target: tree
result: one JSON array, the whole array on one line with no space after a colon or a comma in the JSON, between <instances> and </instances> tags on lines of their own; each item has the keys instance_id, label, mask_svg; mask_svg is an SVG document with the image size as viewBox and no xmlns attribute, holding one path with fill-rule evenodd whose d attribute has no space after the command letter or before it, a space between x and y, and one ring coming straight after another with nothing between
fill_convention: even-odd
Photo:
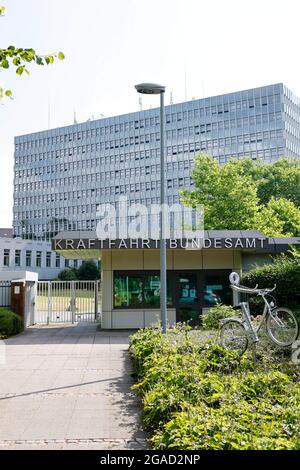
<instances>
[{"instance_id":1,"label":"tree","mask_svg":"<svg viewBox=\"0 0 300 470\"><path fill-rule=\"evenodd\" d=\"M195 167L193 171L193 177L195 189L191 191L185 190L181 192L181 199L184 204L193 207L204 205L205 213L205 229L252 230L260 230L268 236L298 236L300 232L300 198L297 205L297 194L299 190L300 164L293 160L284 160L270 164L262 163L255 163L248 159L237 160L231 158L226 164L221 165L211 156L200 154L195 158Z\"/></svg>"},{"instance_id":2,"label":"tree","mask_svg":"<svg viewBox=\"0 0 300 470\"><path fill-rule=\"evenodd\" d=\"M93 260L87 260L82 263L78 270L78 279L81 280L98 280L100 277L100 271L96 264Z\"/></svg>"},{"instance_id":3,"label":"tree","mask_svg":"<svg viewBox=\"0 0 300 470\"><path fill-rule=\"evenodd\" d=\"M264 233L268 233L269 236L281 236L282 233L286 236L300 236L300 211L293 202L283 198L277 199L272 197L265 206L262 206L257 219L260 230Z\"/></svg>"},{"instance_id":4,"label":"tree","mask_svg":"<svg viewBox=\"0 0 300 470\"><path fill-rule=\"evenodd\" d=\"M251 225L257 214L258 210L258 199L255 186L250 176L241 175L234 166L225 165L221 166L211 157L207 155L201 154L195 159L195 167L193 171L193 178L196 189L191 191L185 190L181 192L182 202L189 206L196 207L199 205L204 205L205 215L205 229L235 229L246 230L252 228Z\"/></svg>"},{"instance_id":5,"label":"tree","mask_svg":"<svg viewBox=\"0 0 300 470\"><path fill-rule=\"evenodd\" d=\"M78 270L75 268L66 268L59 273L58 278L59 280L64 281L70 281L77 280L78 278Z\"/></svg>"},{"instance_id":6,"label":"tree","mask_svg":"<svg viewBox=\"0 0 300 470\"><path fill-rule=\"evenodd\" d=\"M56 57L57 58L62 61L65 57L63 53L61 52L46 55L42 55L38 54L33 48L19 48L11 45L4 49L0 49L0 71L9 69L11 66L16 68L16 74L20 76L24 73L29 74L29 70L27 69L27 65L33 62L40 66L48 65L53 63ZM8 97L12 96L12 90L4 90L0 85L0 101L4 96ZM0 17L5 13L5 7L0 5Z\"/></svg>"}]
</instances>

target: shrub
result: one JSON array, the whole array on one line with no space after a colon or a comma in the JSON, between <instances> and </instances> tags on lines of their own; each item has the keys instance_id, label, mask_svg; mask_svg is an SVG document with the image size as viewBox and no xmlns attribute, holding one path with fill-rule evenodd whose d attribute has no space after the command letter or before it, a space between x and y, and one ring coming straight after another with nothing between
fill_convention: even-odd
<instances>
[{"instance_id":1,"label":"shrub","mask_svg":"<svg viewBox=\"0 0 300 470\"><path fill-rule=\"evenodd\" d=\"M71 281L76 280L78 279L77 270L76 268L66 268L59 273L58 278L59 280L64 281Z\"/></svg>"},{"instance_id":2,"label":"shrub","mask_svg":"<svg viewBox=\"0 0 300 470\"><path fill-rule=\"evenodd\" d=\"M300 441L298 429L298 424L299 417L297 408L290 409L284 406L272 405L259 400L255 405L244 402L237 404L226 404L218 409L210 408L202 404L196 407L191 407L183 412L176 413L171 420L164 425L163 429L157 431L152 439L152 444L155 449L196 450L300 450Z\"/></svg>"},{"instance_id":3,"label":"shrub","mask_svg":"<svg viewBox=\"0 0 300 470\"><path fill-rule=\"evenodd\" d=\"M97 267L96 263L92 260L87 260L89 261L84 261L80 267L79 266L77 273L79 281L80 280L96 280L100 279L100 269Z\"/></svg>"},{"instance_id":4,"label":"shrub","mask_svg":"<svg viewBox=\"0 0 300 470\"><path fill-rule=\"evenodd\" d=\"M270 359L273 353L270 349L263 354L259 353L255 362L251 358L251 354L247 353L241 357L212 342L199 345L196 335L201 335L201 331L187 332L180 326L163 335L160 329L143 329L132 336L130 342L130 351L138 381L133 387L142 398L144 410L143 420L146 428L154 433L151 442L155 449L173 449L184 450L213 449L217 450L228 449L300 449L299 428L300 384L297 380L297 368L290 363L285 367L287 360L283 354L278 354L274 360Z\"/></svg>"},{"instance_id":5,"label":"shrub","mask_svg":"<svg viewBox=\"0 0 300 470\"><path fill-rule=\"evenodd\" d=\"M242 284L253 288L256 284L261 288L270 287L276 284L276 289L273 294L276 299L279 306L284 307L299 308L300 304L300 291L299 287L300 283L300 264L299 259L286 256L280 256L274 260L274 264L269 264L257 267L246 273L244 275L242 279ZM252 298L250 303L255 312L258 313L258 308L261 313L261 302L258 302L256 298Z\"/></svg>"},{"instance_id":6,"label":"shrub","mask_svg":"<svg viewBox=\"0 0 300 470\"><path fill-rule=\"evenodd\" d=\"M21 317L13 312L9 309L4 307L0 307L0 336L5 337L11 336L19 333L23 331L23 321Z\"/></svg>"},{"instance_id":7,"label":"shrub","mask_svg":"<svg viewBox=\"0 0 300 470\"><path fill-rule=\"evenodd\" d=\"M230 306L219 304L209 309L202 317L202 324L203 328L207 330L218 329L220 326L220 321L221 319L231 317L236 315L236 313L234 309Z\"/></svg>"}]
</instances>

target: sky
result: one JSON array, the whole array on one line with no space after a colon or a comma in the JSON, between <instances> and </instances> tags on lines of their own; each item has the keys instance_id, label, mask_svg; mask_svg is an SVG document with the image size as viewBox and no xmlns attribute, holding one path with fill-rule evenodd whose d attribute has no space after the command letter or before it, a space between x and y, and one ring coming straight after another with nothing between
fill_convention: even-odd
<instances>
[{"instance_id":1,"label":"sky","mask_svg":"<svg viewBox=\"0 0 300 470\"><path fill-rule=\"evenodd\" d=\"M12 227L14 136L66 125L73 124L75 110L78 123L92 117L111 116L139 110L139 96L133 88L136 83L147 81L157 82L166 85L166 104L170 102L171 92L174 104L188 99L205 97L280 82L285 83L296 95L300 96L299 25L300 2L295 0L136 0L36 0L0 0L6 6L6 14L0 21L0 49L10 46L31 47L41 54L63 51L67 59L47 67L30 66L30 76L17 77L13 70L0 72L0 83L13 91L13 100L6 99L0 105L0 227ZM157 97L143 97L143 109L158 106Z\"/></svg>"}]
</instances>

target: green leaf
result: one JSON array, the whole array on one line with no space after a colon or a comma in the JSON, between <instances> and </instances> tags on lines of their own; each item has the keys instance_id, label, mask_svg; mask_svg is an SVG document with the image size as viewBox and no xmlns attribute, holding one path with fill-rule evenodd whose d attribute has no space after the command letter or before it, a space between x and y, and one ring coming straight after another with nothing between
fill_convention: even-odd
<instances>
[{"instance_id":1,"label":"green leaf","mask_svg":"<svg viewBox=\"0 0 300 470\"><path fill-rule=\"evenodd\" d=\"M1 64L1 67L5 69L8 69L9 67L9 63L7 59L4 59Z\"/></svg>"},{"instance_id":2,"label":"green leaf","mask_svg":"<svg viewBox=\"0 0 300 470\"><path fill-rule=\"evenodd\" d=\"M63 52L59 52L58 55L58 59L60 60L64 60L65 58L65 56Z\"/></svg>"},{"instance_id":3,"label":"green leaf","mask_svg":"<svg viewBox=\"0 0 300 470\"><path fill-rule=\"evenodd\" d=\"M21 76L23 73L25 68L23 67L25 66L19 66L16 71L17 74Z\"/></svg>"}]
</instances>

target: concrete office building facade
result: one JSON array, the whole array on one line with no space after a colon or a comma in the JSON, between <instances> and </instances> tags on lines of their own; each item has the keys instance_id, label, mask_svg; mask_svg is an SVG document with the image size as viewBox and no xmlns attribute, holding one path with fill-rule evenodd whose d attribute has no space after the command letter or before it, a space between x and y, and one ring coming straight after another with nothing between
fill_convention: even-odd
<instances>
[{"instance_id":1,"label":"concrete office building facade","mask_svg":"<svg viewBox=\"0 0 300 470\"><path fill-rule=\"evenodd\" d=\"M97 222L97 211L101 203L116 204L121 195L127 195L129 202L138 202L148 206L159 202L160 182L160 150L159 109L147 110L21 136L15 138L14 203L13 228L16 236L50 241L53 235L63 230L94 230ZM222 164L230 157L239 158L246 156L255 160L273 161L283 156L300 157L300 102L282 83L269 86L166 106L166 171L167 203L172 204L178 202L180 188L193 188L191 173L195 153L204 152L212 155Z\"/></svg>"}]
</instances>

